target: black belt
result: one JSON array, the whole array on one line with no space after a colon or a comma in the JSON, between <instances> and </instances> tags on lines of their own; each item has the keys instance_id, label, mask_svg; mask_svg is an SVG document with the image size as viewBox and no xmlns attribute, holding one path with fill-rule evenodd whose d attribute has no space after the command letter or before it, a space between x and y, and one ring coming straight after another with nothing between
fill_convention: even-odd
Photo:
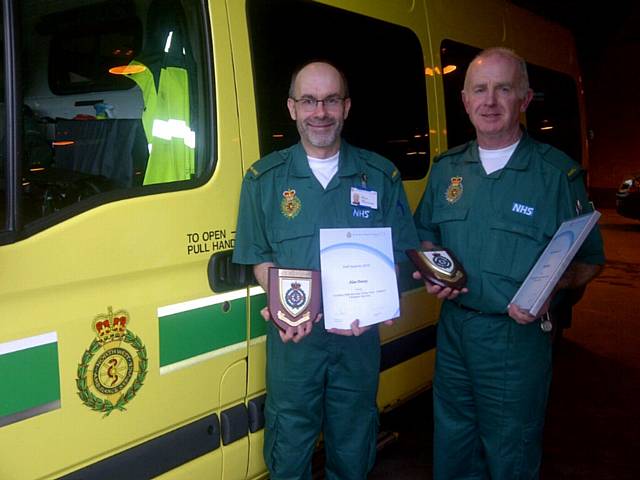
<instances>
[{"instance_id":1,"label":"black belt","mask_svg":"<svg viewBox=\"0 0 640 480\"><path fill-rule=\"evenodd\" d=\"M462 304L462 303L454 301L453 303L458 307L463 310L479 314L484 314L485 312L472 308Z\"/></svg>"}]
</instances>

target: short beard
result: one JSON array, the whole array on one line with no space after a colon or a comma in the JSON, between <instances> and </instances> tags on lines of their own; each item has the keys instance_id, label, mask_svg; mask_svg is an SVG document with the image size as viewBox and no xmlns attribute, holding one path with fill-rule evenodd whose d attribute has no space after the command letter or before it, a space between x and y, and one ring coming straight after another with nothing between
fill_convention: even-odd
<instances>
[{"instance_id":1,"label":"short beard","mask_svg":"<svg viewBox=\"0 0 640 480\"><path fill-rule=\"evenodd\" d=\"M343 121L336 119L332 130L324 134L312 133L311 128L310 128L302 122L297 122L297 126L300 136L304 138L312 145L318 148L322 148L330 146L334 144L340 136L343 126Z\"/></svg>"}]
</instances>

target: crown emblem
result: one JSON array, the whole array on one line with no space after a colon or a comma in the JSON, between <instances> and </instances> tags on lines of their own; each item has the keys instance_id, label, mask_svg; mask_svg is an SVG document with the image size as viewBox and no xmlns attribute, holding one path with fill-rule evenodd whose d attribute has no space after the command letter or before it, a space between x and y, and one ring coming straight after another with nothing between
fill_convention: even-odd
<instances>
[{"instance_id":1,"label":"crown emblem","mask_svg":"<svg viewBox=\"0 0 640 480\"><path fill-rule=\"evenodd\" d=\"M127 331L127 326L129 322L129 315L127 311L123 310L119 310L114 313L112 307L108 307L108 311L107 314L101 314L96 316L93 321L93 328L96 333L97 340L103 345L112 341L119 341L124 337Z\"/></svg>"},{"instance_id":2,"label":"crown emblem","mask_svg":"<svg viewBox=\"0 0 640 480\"><path fill-rule=\"evenodd\" d=\"M463 186L462 184L463 178L459 176L450 178L450 183L447 189L446 194L446 199L450 204L454 203L458 201L462 195L463 191Z\"/></svg>"},{"instance_id":3,"label":"crown emblem","mask_svg":"<svg viewBox=\"0 0 640 480\"><path fill-rule=\"evenodd\" d=\"M127 328L130 321L130 314L124 310L113 311L113 307L109 306L106 313L95 316L91 324L96 336L84 352L78 365L76 382L79 397L84 405L107 416L114 410L125 411L125 405L134 398L144 382L148 369L148 359L145 345L137 335Z\"/></svg>"},{"instance_id":4,"label":"crown emblem","mask_svg":"<svg viewBox=\"0 0 640 480\"><path fill-rule=\"evenodd\" d=\"M286 218L291 219L298 215L301 208L301 203L300 199L296 195L296 190L291 188L282 192L283 198L281 202L281 212Z\"/></svg>"},{"instance_id":5,"label":"crown emblem","mask_svg":"<svg viewBox=\"0 0 640 480\"><path fill-rule=\"evenodd\" d=\"M297 282L293 282L291 285L291 288L295 290L299 290L301 288L301 284Z\"/></svg>"}]
</instances>

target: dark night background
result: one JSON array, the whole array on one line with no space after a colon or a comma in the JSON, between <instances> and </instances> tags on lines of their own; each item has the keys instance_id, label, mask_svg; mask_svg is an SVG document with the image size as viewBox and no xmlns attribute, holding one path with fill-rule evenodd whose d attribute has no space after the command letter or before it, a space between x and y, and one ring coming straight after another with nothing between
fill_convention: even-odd
<instances>
[{"instance_id":1,"label":"dark night background","mask_svg":"<svg viewBox=\"0 0 640 480\"><path fill-rule=\"evenodd\" d=\"M590 159L588 169L588 183L591 195L597 207L612 207L615 203L615 191L625 174L640 171L640 89L638 84L640 70L640 2L615 0L603 3L591 3L578 0L555 1L551 0L511 0L513 4L523 7L571 29L576 39L579 61L583 75L587 112L587 122L590 133Z\"/></svg>"}]
</instances>

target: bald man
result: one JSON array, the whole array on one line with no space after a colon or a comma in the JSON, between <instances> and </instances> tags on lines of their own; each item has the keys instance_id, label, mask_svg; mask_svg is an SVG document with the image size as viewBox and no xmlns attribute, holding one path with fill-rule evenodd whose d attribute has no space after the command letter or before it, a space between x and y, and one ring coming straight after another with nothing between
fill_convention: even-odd
<instances>
[{"instance_id":1,"label":"bald man","mask_svg":"<svg viewBox=\"0 0 640 480\"><path fill-rule=\"evenodd\" d=\"M418 242L399 172L391 162L372 152L351 146L340 137L351 106L346 78L336 67L326 62L311 62L296 71L292 77L287 107L300 135L300 142L290 148L272 153L252 165L243 181L233 262L252 265L258 282L267 291L268 267L320 270L319 229L324 228L391 227L395 261L403 260L405 249L417 247ZM272 479L311 479L311 458L320 433L323 433L326 457L326 479L331 480L364 480L375 460L378 413L376 403L380 358L378 327L361 327L356 318L347 330L325 330L322 319L280 331L271 321L267 334L267 400L265 409L266 423L264 455ZM364 207L358 199L363 194L376 200Z\"/></svg>"},{"instance_id":2,"label":"bald man","mask_svg":"<svg viewBox=\"0 0 640 480\"><path fill-rule=\"evenodd\" d=\"M551 373L551 334L541 328L540 316L535 317L510 302L529 271L563 221L592 210L586 194L581 167L559 150L533 140L522 129L519 121L532 99L525 61L507 48L491 48L480 53L469 65L462 94L464 106L476 132L476 140L451 149L434 160L427 187L415 216L418 233L424 248L440 245L451 249L464 266L468 277L467 286L462 291L426 283L426 290L444 300L438 325L436 367L434 382L434 479L479 479L508 480L537 478L540 467L542 432ZM582 287L598 273L604 261L601 237L596 227L557 286L559 290Z\"/></svg>"}]
</instances>

